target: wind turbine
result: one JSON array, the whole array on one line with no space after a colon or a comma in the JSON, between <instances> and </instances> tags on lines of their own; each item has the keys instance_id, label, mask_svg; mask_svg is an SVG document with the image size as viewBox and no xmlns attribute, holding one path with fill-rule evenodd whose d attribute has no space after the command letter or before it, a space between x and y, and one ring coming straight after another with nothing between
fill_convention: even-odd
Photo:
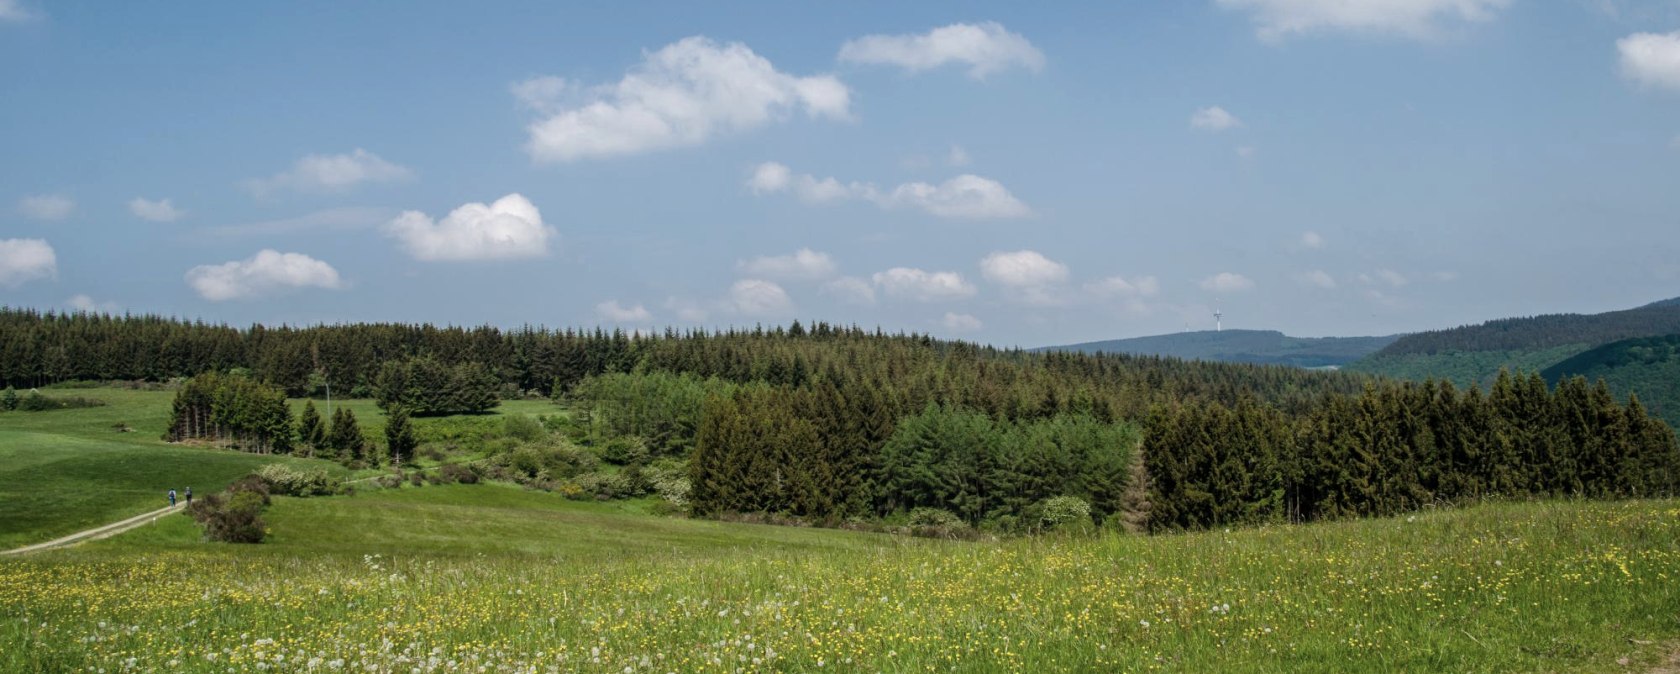
<instances>
[{"instance_id":1,"label":"wind turbine","mask_svg":"<svg viewBox=\"0 0 1680 674\"><path fill-rule=\"evenodd\" d=\"M1216 307L1213 314L1216 320L1216 332L1222 331L1222 324L1221 320L1223 315L1223 313Z\"/></svg>"}]
</instances>

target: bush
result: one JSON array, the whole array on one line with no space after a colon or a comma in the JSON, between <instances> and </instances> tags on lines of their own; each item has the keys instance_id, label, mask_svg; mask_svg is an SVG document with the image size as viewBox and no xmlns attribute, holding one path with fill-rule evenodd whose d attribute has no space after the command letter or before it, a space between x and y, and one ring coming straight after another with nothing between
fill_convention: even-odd
<instances>
[{"instance_id":1,"label":"bush","mask_svg":"<svg viewBox=\"0 0 1680 674\"><path fill-rule=\"evenodd\" d=\"M908 516L908 524L913 527L933 527L953 529L966 529L969 525L952 512L943 509L922 507L911 510Z\"/></svg>"},{"instance_id":2,"label":"bush","mask_svg":"<svg viewBox=\"0 0 1680 674\"><path fill-rule=\"evenodd\" d=\"M9 411L17 409L19 405L19 397L15 389L11 386L7 386L4 391L3 395L0 395L0 411Z\"/></svg>"},{"instance_id":3,"label":"bush","mask_svg":"<svg viewBox=\"0 0 1680 674\"><path fill-rule=\"evenodd\" d=\"M605 500L627 498L644 495L646 491L638 491L633 483L620 473L592 472L578 475L557 488L565 496L580 500Z\"/></svg>"},{"instance_id":4,"label":"bush","mask_svg":"<svg viewBox=\"0 0 1680 674\"><path fill-rule=\"evenodd\" d=\"M44 411L74 408L81 408L98 407L106 405L106 401L80 396L75 396L60 398L54 398L43 395L38 391L33 391L27 396L17 401L15 391L11 391L11 396L15 401L10 409L16 409L22 411Z\"/></svg>"},{"instance_id":5,"label":"bush","mask_svg":"<svg viewBox=\"0 0 1680 674\"><path fill-rule=\"evenodd\" d=\"M1068 496L1059 496L1044 500L1038 507L1040 524L1046 530L1089 529L1093 524L1090 504L1080 497Z\"/></svg>"},{"instance_id":6,"label":"bush","mask_svg":"<svg viewBox=\"0 0 1680 674\"><path fill-rule=\"evenodd\" d=\"M259 543L266 537L266 525L261 516L264 505L264 496L255 491L241 490L214 494L196 500L188 507L188 514L204 528L205 538L210 541L234 543Z\"/></svg>"},{"instance_id":7,"label":"bush","mask_svg":"<svg viewBox=\"0 0 1680 674\"><path fill-rule=\"evenodd\" d=\"M457 464L449 464L442 467L439 472L440 480L445 483L476 484L479 480L479 475L468 467Z\"/></svg>"},{"instance_id":8,"label":"bush","mask_svg":"<svg viewBox=\"0 0 1680 674\"><path fill-rule=\"evenodd\" d=\"M649 459L650 455L646 445L639 437L629 436L620 436L609 439L602 447L601 455L604 460L617 465L625 465L637 463L644 463Z\"/></svg>"},{"instance_id":9,"label":"bush","mask_svg":"<svg viewBox=\"0 0 1680 674\"><path fill-rule=\"evenodd\" d=\"M303 497L334 494L342 489L342 482L338 478L330 476L322 469L301 471L283 464L275 463L262 466L255 473L268 487L268 492L285 496Z\"/></svg>"},{"instance_id":10,"label":"bush","mask_svg":"<svg viewBox=\"0 0 1680 674\"><path fill-rule=\"evenodd\" d=\"M529 416L521 414L514 414L506 417L504 421L504 431L507 436L524 442L531 443L537 442L546 438L548 434L547 430L540 421Z\"/></svg>"}]
</instances>

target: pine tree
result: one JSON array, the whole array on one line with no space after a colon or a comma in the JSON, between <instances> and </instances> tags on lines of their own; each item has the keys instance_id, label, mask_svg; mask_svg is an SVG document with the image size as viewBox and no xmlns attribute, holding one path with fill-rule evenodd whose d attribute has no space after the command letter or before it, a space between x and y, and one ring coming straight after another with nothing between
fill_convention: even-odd
<instances>
[{"instance_id":1,"label":"pine tree","mask_svg":"<svg viewBox=\"0 0 1680 674\"><path fill-rule=\"evenodd\" d=\"M1139 534L1148 533L1151 513L1153 509L1152 496L1153 486L1146 463L1144 446L1140 442L1132 452L1128 464L1128 471L1126 486L1121 499L1121 509L1117 515L1124 530L1131 534Z\"/></svg>"},{"instance_id":2,"label":"pine tree","mask_svg":"<svg viewBox=\"0 0 1680 674\"><path fill-rule=\"evenodd\" d=\"M392 465L402 465L406 462L411 464L414 460L414 451L418 444L409 421L409 416L405 408L399 406L393 408L388 415L385 428L385 434L388 450Z\"/></svg>"},{"instance_id":3,"label":"pine tree","mask_svg":"<svg viewBox=\"0 0 1680 674\"><path fill-rule=\"evenodd\" d=\"M341 407L334 411L331 427L326 442L327 446L339 452L341 458L349 460L360 460L364 458L363 452L365 441L353 413L346 408Z\"/></svg>"},{"instance_id":4,"label":"pine tree","mask_svg":"<svg viewBox=\"0 0 1680 674\"><path fill-rule=\"evenodd\" d=\"M298 435L301 442L313 449L324 449L326 434L326 428L312 400L306 400L305 406L300 414L298 424Z\"/></svg>"}]
</instances>

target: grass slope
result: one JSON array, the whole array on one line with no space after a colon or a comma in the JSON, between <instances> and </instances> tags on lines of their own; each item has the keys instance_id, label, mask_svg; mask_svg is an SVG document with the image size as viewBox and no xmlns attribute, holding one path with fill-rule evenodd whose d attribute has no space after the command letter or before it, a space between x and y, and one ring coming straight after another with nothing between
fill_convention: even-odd
<instances>
[{"instance_id":1,"label":"grass slope","mask_svg":"<svg viewBox=\"0 0 1680 674\"><path fill-rule=\"evenodd\" d=\"M107 401L107 406L39 412L0 412L0 548L7 549L38 542L101 525L168 504L164 494L171 488L181 490L190 486L198 493L210 493L267 462L328 463L253 455L208 448L170 445L159 440L168 422L170 392L86 388L73 394ZM133 428L132 433L115 430L119 424Z\"/></svg>"},{"instance_id":2,"label":"grass slope","mask_svg":"<svg viewBox=\"0 0 1680 674\"><path fill-rule=\"evenodd\" d=\"M614 505L566 502L551 495L494 486L421 488L309 500L280 499L270 512L274 543L251 547L200 543L184 516L89 546L0 562L0 670L39 671L94 668L184 671L340 671L517 671L1067 671L1339 672L1344 671L1617 672L1662 658L1662 643L1680 633L1680 506L1673 502L1515 504L1421 514L1406 518L1141 538L1041 539L986 543L935 542L847 532L659 519Z\"/></svg>"},{"instance_id":3,"label":"grass slope","mask_svg":"<svg viewBox=\"0 0 1680 674\"><path fill-rule=\"evenodd\" d=\"M1039 349L1088 353L1121 353L1228 362L1290 365L1300 367L1340 366L1373 353L1393 342L1397 337L1297 338L1275 331L1245 330L1226 330L1222 331L1203 331L1094 342Z\"/></svg>"}]
</instances>

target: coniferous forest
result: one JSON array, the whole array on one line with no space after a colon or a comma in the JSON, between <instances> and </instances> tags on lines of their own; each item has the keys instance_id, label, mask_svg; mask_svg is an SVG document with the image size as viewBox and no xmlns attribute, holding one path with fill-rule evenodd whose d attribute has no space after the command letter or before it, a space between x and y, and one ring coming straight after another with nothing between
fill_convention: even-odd
<instances>
[{"instance_id":1,"label":"coniferous forest","mask_svg":"<svg viewBox=\"0 0 1680 674\"><path fill-rule=\"evenodd\" d=\"M352 396L418 400L429 393L406 373L437 372L423 379L493 381L503 396L555 396L599 418L613 431L643 437L653 455L687 460L695 514L768 513L827 523L928 513L1002 531L1034 530L1076 498L1092 524L1154 531L1390 514L1434 504L1484 498L1665 496L1680 493L1680 447L1673 432L1635 400L1616 400L1604 386L1573 378L1550 388L1538 374L1505 374L1487 391L1282 367L1190 362L1150 357L1024 352L825 324L635 337L621 333L378 324L242 329L167 319L0 310L0 384L24 387L65 380L168 380L237 369L295 397L327 384ZM255 446L282 452L291 439L277 440L256 412ZM380 389L402 379L402 396Z\"/></svg>"}]
</instances>

